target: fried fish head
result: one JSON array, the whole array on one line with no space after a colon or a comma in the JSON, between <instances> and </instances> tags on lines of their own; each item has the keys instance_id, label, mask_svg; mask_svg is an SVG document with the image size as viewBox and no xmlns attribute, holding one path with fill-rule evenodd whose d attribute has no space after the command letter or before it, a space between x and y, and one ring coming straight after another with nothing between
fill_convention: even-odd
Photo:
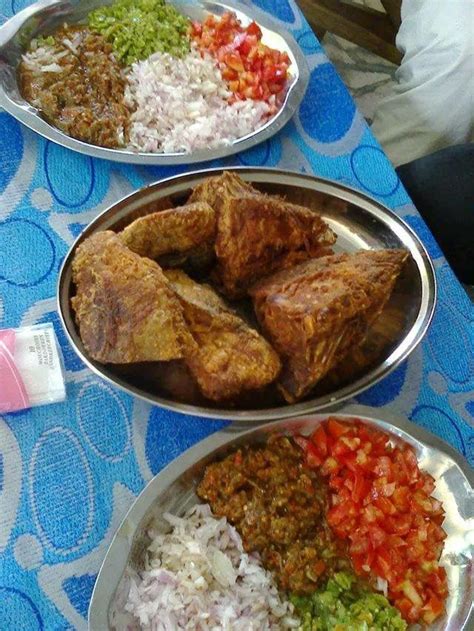
<instances>
[{"instance_id":1,"label":"fried fish head","mask_svg":"<svg viewBox=\"0 0 474 631\"><path fill-rule=\"evenodd\" d=\"M102 363L123 363L170 360L182 357L182 340L187 331L180 304L158 264L131 252L114 232L104 230L89 237L78 247L72 264L73 280L76 286L76 294L71 301L82 342L86 350L93 359Z\"/></svg>"},{"instance_id":2,"label":"fried fish head","mask_svg":"<svg viewBox=\"0 0 474 631\"><path fill-rule=\"evenodd\" d=\"M279 357L268 342L255 330L250 327L244 320L234 313L210 286L196 283L183 272L179 270L166 270L165 274L181 303L185 320L190 334L184 345L184 359L204 395L209 399L216 401L232 400L243 392L261 389L276 379L281 367Z\"/></svg>"},{"instance_id":3,"label":"fried fish head","mask_svg":"<svg viewBox=\"0 0 474 631\"><path fill-rule=\"evenodd\" d=\"M368 329L379 315L388 300L408 254L405 250L378 250L328 256L307 261L287 270L281 271L256 284L251 291L257 316L264 331L284 360L284 367L280 376L279 386L287 402L294 402L302 397L355 347L364 340Z\"/></svg>"}]
</instances>

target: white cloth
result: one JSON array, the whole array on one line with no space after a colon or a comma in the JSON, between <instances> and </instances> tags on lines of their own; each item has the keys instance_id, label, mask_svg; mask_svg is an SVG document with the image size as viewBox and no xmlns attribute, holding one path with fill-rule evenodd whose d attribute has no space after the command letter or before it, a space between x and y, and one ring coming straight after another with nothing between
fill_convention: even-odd
<instances>
[{"instance_id":1,"label":"white cloth","mask_svg":"<svg viewBox=\"0 0 474 631\"><path fill-rule=\"evenodd\" d=\"M423 156L450 145L474 142L474 0L402 0L402 22L396 40L397 47L403 54L403 60L395 75L397 83L393 94L380 104L375 113L372 129L392 162L397 166Z\"/></svg>"}]
</instances>

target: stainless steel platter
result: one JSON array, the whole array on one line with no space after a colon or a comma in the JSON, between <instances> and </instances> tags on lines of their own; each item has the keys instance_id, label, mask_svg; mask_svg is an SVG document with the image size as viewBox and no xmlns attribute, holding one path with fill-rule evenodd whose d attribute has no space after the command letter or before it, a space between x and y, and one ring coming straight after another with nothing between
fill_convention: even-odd
<instances>
[{"instance_id":1,"label":"stainless steel platter","mask_svg":"<svg viewBox=\"0 0 474 631\"><path fill-rule=\"evenodd\" d=\"M89 144L70 137L43 119L37 110L25 101L20 94L17 81L17 67L21 56L31 39L41 34L50 32L65 22L75 23L84 21L90 11L102 5L111 4L113 0L40 0L8 20L0 29L0 106L22 123L51 141L76 151L95 157L122 162L153 165L187 164L216 159L242 151L264 141L279 131L293 116L305 93L309 77L309 69L303 53L291 35L278 27L268 15L254 7L243 6L232 2L217 2L210 0L168 0L184 14L195 20L201 20L208 13L220 15L229 10L234 11L244 26L255 20L263 31L263 42L288 54L291 61L290 71L291 76L285 100L279 112L256 131L219 148L186 153L151 153L135 152L124 149L110 149Z\"/></svg>"},{"instance_id":2,"label":"stainless steel platter","mask_svg":"<svg viewBox=\"0 0 474 631\"><path fill-rule=\"evenodd\" d=\"M280 421L240 432L231 426L226 430L215 434L186 451L150 481L130 509L114 537L102 564L92 596L89 611L89 630L95 630L135 628L116 610L116 592L121 592L126 584L128 571L140 571L149 540L147 533L151 525L159 529L167 527L161 517L165 511L180 515L198 501L195 488L209 462L219 459L240 445L257 445L262 443L270 432L310 434L327 415L315 415L310 417ZM336 416L347 419L357 416L367 423L384 430L412 445L416 451L420 467L431 474L436 480L435 496L443 502L446 515L443 527L447 534L442 560L448 575L449 592L446 615L429 627L429 631L470 631L473 627L474 570L472 556L474 541L474 476L472 470L459 453L435 436L404 419L385 416L383 421L372 417L377 410L360 406L351 406Z\"/></svg>"},{"instance_id":3,"label":"stainless steel platter","mask_svg":"<svg viewBox=\"0 0 474 631\"><path fill-rule=\"evenodd\" d=\"M141 376L133 379L121 370L95 362L88 355L79 337L71 307L70 299L74 292L71 273L72 260L79 244L93 233L107 229L118 230L131 221L140 208L147 207L148 211L174 203L183 203L192 188L209 176L221 173L221 169L205 170L170 178L141 189L113 205L96 218L77 239L66 257L60 274L58 288L58 310L70 342L80 357L95 373L124 390L149 402L184 413L205 417L224 418L247 422L264 421L309 413L340 404L345 400L374 385L407 358L424 336L433 314L436 298L436 284L432 265L425 249L415 234L399 217L376 201L354 190L331 181L311 176L272 169L252 168L237 168L239 175L266 192L282 194L289 200L319 211L338 236L335 250L351 252L363 248L368 249L405 247L411 255L396 286L389 303L362 347L364 362L361 367L345 361L345 370L320 384L306 400L292 405L276 403L263 398L255 399L251 408L233 409L213 407L211 403L203 405L190 405L174 400L161 390L158 380L151 384L144 381Z\"/></svg>"}]
</instances>

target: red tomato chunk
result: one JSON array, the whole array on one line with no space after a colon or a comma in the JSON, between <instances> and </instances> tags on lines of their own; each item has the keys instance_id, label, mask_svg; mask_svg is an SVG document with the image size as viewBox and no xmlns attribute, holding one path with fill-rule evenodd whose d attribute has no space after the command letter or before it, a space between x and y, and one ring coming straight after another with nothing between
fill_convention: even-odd
<instances>
[{"instance_id":1,"label":"red tomato chunk","mask_svg":"<svg viewBox=\"0 0 474 631\"><path fill-rule=\"evenodd\" d=\"M310 438L297 437L296 442L305 452L307 465L318 469L327 478L331 494L327 520L336 535L348 542L352 564L356 572L372 580L379 577L388 581L388 597L408 622L423 622L430 624L443 613L447 589L446 571L438 564L446 534L441 527L444 517L441 503L430 495L436 486L433 477L419 470L415 451L408 444L391 445L387 434L355 420L350 423L331 418L316 429Z\"/></svg>"},{"instance_id":2,"label":"red tomato chunk","mask_svg":"<svg viewBox=\"0 0 474 631\"><path fill-rule=\"evenodd\" d=\"M244 28L233 12L226 12L220 19L213 15L209 15L203 23L192 23L192 36L200 50L209 52L218 59L222 75L232 93L231 102L240 99L250 99L266 101L278 109L279 101L284 93L288 76L288 69L291 63L287 53L270 48L261 42L262 34L259 26L254 22Z\"/></svg>"}]
</instances>

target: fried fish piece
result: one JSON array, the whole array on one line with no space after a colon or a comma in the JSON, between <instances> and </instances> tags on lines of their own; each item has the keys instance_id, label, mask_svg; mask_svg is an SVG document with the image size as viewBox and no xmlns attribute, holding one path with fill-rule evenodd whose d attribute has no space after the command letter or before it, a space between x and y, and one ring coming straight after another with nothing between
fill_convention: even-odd
<instances>
[{"instance_id":1,"label":"fried fish piece","mask_svg":"<svg viewBox=\"0 0 474 631\"><path fill-rule=\"evenodd\" d=\"M91 358L103 363L125 363L176 359L182 357L182 340L187 331L180 304L158 264L134 253L128 249L114 232L104 231L95 234L85 240L77 249L72 266L76 294L71 301L82 341Z\"/></svg>"},{"instance_id":2,"label":"fried fish piece","mask_svg":"<svg viewBox=\"0 0 474 631\"><path fill-rule=\"evenodd\" d=\"M180 270L166 270L165 275L180 301L190 334L184 345L184 359L205 397L217 401L232 399L246 391L259 389L275 380L281 368L279 357L267 341L229 308L210 286L197 283Z\"/></svg>"},{"instance_id":3,"label":"fried fish piece","mask_svg":"<svg viewBox=\"0 0 474 631\"><path fill-rule=\"evenodd\" d=\"M368 329L380 314L391 294L396 280L408 255L404 250L359 251L353 254L339 254L306 261L290 269L278 272L255 285L250 292L253 298L256 314L264 331L284 360L284 367L280 376L279 386L286 400L291 403L302 397L346 355L348 351L363 342Z\"/></svg>"},{"instance_id":4,"label":"fried fish piece","mask_svg":"<svg viewBox=\"0 0 474 631\"><path fill-rule=\"evenodd\" d=\"M247 288L257 280L277 270L286 268L308 258L328 254L336 239L336 235L316 212L304 207L290 203L279 197L262 194L234 173L225 172L220 176L210 178L196 188L189 201L206 201L217 213L217 231L215 249L218 263L216 272L224 293L230 297L238 297L246 293Z\"/></svg>"},{"instance_id":5,"label":"fried fish piece","mask_svg":"<svg viewBox=\"0 0 474 631\"><path fill-rule=\"evenodd\" d=\"M320 217L308 209L291 204L277 198L262 195L258 197L230 199L218 220L218 230L215 247L218 264L217 273L226 293L230 296L238 296L245 292L253 282L277 270L286 268L310 257L316 257L328 253L328 249L335 241L335 235Z\"/></svg>"},{"instance_id":6,"label":"fried fish piece","mask_svg":"<svg viewBox=\"0 0 474 631\"><path fill-rule=\"evenodd\" d=\"M194 274L208 275L211 271L216 261L213 242L206 242L183 252L165 254L157 258L156 261L163 269L172 268L180 268L187 273Z\"/></svg>"},{"instance_id":7,"label":"fried fish piece","mask_svg":"<svg viewBox=\"0 0 474 631\"><path fill-rule=\"evenodd\" d=\"M162 211L152 213L137 219L125 228L119 235L122 241L129 249L138 254L152 259L156 259L165 254L186 252L203 244L213 242L216 228L216 219L214 210L206 202L198 202Z\"/></svg>"},{"instance_id":8,"label":"fried fish piece","mask_svg":"<svg viewBox=\"0 0 474 631\"><path fill-rule=\"evenodd\" d=\"M129 383L145 390L168 397L174 400L194 405L206 405L207 401L201 393L197 383L183 359L165 361L149 362L141 362L130 364L114 364L113 369L114 374L127 379Z\"/></svg>"},{"instance_id":9,"label":"fried fish piece","mask_svg":"<svg viewBox=\"0 0 474 631\"><path fill-rule=\"evenodd\" d=\"M250 184L242 179L234 172L224 171L221 175L207 178L200 184L196 186L188 200L188 203L201 202L207 202L216 212L220 212L228 197L242 197L255 195L258 196L262 194Z\"/></svg>"}]
</instances>

